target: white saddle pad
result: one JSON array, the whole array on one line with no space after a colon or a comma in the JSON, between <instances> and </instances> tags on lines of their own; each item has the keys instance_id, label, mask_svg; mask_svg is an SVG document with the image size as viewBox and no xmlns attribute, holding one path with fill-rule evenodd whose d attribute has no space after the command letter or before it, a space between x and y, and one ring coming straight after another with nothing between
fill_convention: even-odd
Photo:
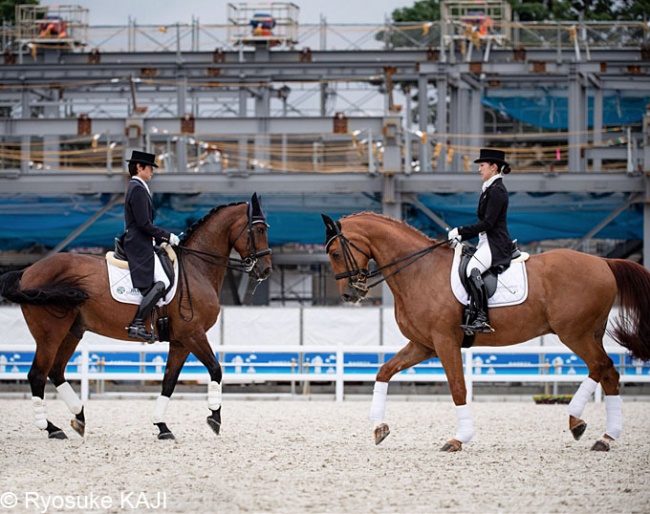
<instances>
[{"instance_id":1,"label":"white saddle pad","mask_svg":"<svg viewBox=\"0 0 650 514\"><path fill-rule=\"evenodd\" d=\"M107 252L106 257L111 295L117 302L140 305L143 297L139 290L133 287L129 269L125 261L115 259L114 252ZM176 259L173 259L175 277L174 284L168 293L157 302L157 306L163 306L169 304L172 300L175 294L177 288L179 271ZM155 254L154 283L160 281L164 283L166 288L169 287L169 281L161 264L159 256Z\"/></svg>"},{"instance_id":2,"label":"white saddle pad","mask_svg":"<svg viewBox=\"0 0 650 514\"><path fill-rule=\"evenodd\" d=\"M501 307L517 305L522 303L526 300L528 292L527 275L525 261L529 258L529 254L522 252L522 257L514 260L506 271L498 275L497 288L494 294L488 301L488 307ZM451 284L452 290L456 298L462 305L469 305L469 296L462 284L458 272L461 254L461 245L456 245L455 254L451 270Z\"/></svg>"}]
</instances>

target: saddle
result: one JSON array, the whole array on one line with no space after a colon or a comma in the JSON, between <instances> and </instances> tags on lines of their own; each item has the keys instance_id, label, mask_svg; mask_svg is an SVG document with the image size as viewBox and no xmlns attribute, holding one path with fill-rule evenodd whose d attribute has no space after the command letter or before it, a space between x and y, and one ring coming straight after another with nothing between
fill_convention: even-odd
<instances>
[{"instance_id":1,"label":"saddle","mask_svg":"<svg viewBox=\"0 0 650 514\"><path fill-rule=\"evenodd\" d=\"M462 245L462 252L458 270L461 283L467 292L470 292L466 270L470 260L476 251L476 246L470 243L466 243ZM482 274L483 279L485 283L487 292L489 298L493 296L497 288L498 280L497 276L509 267L510 263L506 265L502 265L491 268ZM511 262L521 257L522 253L517 246L517 240L512 240L511 255Z\"/></svg>"},{"instance_id":2,"label":"saddle","mask_svg":"<svg viewBox=\"0 0 650 514\"><path fill-rule=\"evenodd\" d=\"M165 295L170 291L174 284L175 280L174 263L176 260L176 254L170 245L159 246L155 244L154 249L154 253L158 256L163 269L169 281L169 286L165 291ZM122 268L128 269L128 262L124 246L124 235L115 238L115 246L114 251L107 254L107 259L113 264Z\"/></svg>"}]
</instances>

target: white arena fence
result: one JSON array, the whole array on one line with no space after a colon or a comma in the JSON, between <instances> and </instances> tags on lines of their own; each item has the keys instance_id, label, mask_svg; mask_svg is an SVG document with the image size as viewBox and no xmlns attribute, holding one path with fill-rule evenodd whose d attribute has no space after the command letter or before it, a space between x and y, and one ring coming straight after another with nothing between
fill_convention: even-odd
<instances>
[{"instance_id":1,"label":"white arena fence","mask_svg":"<svg viewBox=\"0 0 650 514\"><path fill-rule=\"evenodd\" d=\"M372 382L381 365L408 342L398 330L392 308L372 307L223 307L217 323L208 333L209 342L223 367L225 384L277 382L308 385L313 382L334 382L336 401L344 400L345 382ZM580 383L588 374L585 364L554 336L544 336L515 346L501 347L475 347L463 350L465 375L470 400L476 383ZM84 337L66 370L67 379L80 382L82 400L91 397L91 384L110 380L135 384L162 380L168 349L168 343L147 344L119 341L88 333ZM0 381L25 381L34 355L35 345L18 307L2 307L0 311L0 322L3 329L0 344ZM631 358L624 348L606 338L605 346L621 374L621 383L650 383L650 365ZM446 382L444 371L438 359L432 359L393 376L392 382ZM205 367L191 354L178 380L207 384L209 377ZM601 393L598 389L595 400L600 401Z\"/></svg>"}]
</instances>

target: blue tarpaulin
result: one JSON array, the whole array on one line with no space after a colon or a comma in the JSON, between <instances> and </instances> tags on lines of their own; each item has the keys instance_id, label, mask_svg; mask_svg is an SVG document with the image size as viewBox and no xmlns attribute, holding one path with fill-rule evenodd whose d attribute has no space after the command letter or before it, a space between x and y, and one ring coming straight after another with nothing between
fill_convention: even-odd
<instances>
[{"instance_id":1,"label":"blue tarpaulin","mask_svg":"<svg viewBox=\"0 0 650 514\"><path fill-rule=\"evenodd\" d=\"M627 201L627 196L620 193L595 194L585 193L510 193L509 224L511 235L522 243L559 238L581 238ZM24 249L36 245L54 247L89 219L109 202L111 196L99 194L53 196L17 195L0 195L0 250ZM288 243L323 244L325 236L321 213L325 213L335 219L347 214L364 211L382 212L380 199L361 194L346 194L334 195L314 194L310 195L269 195L262 198L269 225L269 239L272 247ZM217 194L173 195L153 195L156 206L156 224L178 233L182 232L216 206L250 199ZM420 195L419 200L451 226L470 224L476 220L476 208L478 193L461 194L438 194ZM114 238L123 232L123 207L119 205L112 208L73 241L69 247L112 247ZM618 239L643 239L642 204L635 204L625 210L603 228L595 237ZM405 221L434 237L442 231L424 214L415 207L405 204L403 215Z\"/></svg>"}]
</instances>

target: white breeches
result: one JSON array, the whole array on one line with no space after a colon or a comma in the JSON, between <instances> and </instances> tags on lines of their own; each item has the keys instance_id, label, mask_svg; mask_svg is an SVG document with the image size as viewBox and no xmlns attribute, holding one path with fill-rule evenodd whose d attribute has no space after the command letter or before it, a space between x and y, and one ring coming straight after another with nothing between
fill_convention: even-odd
<instances>
[{"instance_id":1,"label":"white breeches","mask_svg":"<svg viewBox=\"0 0 650 514\"><path fill-rule=\"evenodd\" d=\"M492 266L492 256L487 237L484 232L479 235L479 241L476 252L469 261L466 271L466 276L469 277L473 269L478 268L482 274Z\"/></svg>"}]
</instances>

